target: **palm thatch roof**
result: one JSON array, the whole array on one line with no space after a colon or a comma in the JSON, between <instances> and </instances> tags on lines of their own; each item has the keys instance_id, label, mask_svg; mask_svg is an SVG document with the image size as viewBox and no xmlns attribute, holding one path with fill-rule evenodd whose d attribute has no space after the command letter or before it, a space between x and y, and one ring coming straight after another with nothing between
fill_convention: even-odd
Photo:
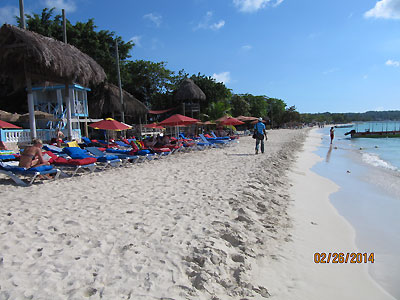
<instances>
[{"instance_id":1,"label":"palm thatch roof","mask_svg":"<svg viewBox=\"0 0 400 300\"><path fill-rule=\"evenodd\" d=\"M188 78L187 78L182 81L182 82L175 95L175 99L179 101L194 100L205 100L206 96L202 90L193 82L194 81Z\"/></svg>"},{"instance_id":2,"label":"palm thatch roof","mask_svg":"<svg viewBox=\"0 0 400 300\"><path fill-rule=\"evenodd\" d=\"M51 81L63 83L79 83L87 87L90 83L97 84L102 82L106 79L106 75L103 69L96 61L73 46L45 36L7 24L0 27L0 76L12 77L15 83L21 85L25 85L25 74L28 73L32 80L41 81Z\"/></svg>"},{"instance_id":3,"label":"palm thatch roof","mask_svg":"<svg viewBox=\"0 0 400 300\"><path fill-rule=\"evenodd\" d=\"M14 114L12 113L1 110L0 111L0 120L8 122L14 122L18 120L20 116L19 114L15 113Z\"/></svg>"},{"instance_id":4,"label":"palm thatch roof","mask_svg":"<svg viewBox=\"0 0 400 300\"><path fill-rule=\"evenodd\" d=\"M119 87L113 84L107 83L104 87L103 91L97 98L98 102L95 106L91 105L94 109L94 114L98 116L115 113L118 114L120 113L122 108L120 100L120 94ZM144 115L148 113L148 108L144 104L129 93L123 89L124 108L124 112L126 116L137 116Z\"/></svg>"}]
</instances>

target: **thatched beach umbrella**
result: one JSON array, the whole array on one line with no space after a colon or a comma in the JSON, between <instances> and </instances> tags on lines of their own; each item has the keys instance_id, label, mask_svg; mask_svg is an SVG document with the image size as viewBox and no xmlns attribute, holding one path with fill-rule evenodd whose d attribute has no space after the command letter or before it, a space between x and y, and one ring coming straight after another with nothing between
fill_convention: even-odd
<instances>
[{"instance_id":1,"label":"thatched beach umbrella","mask_svg":"<svg viewBox=\"0 0 400 300\"><path fill-rule=\"evenodd\" d=\"M20 116L19 114L15 113L14 114L12 113L1 110L0 111L0 120L2 120L8 122L13 122L17 121Z\"/></svg>"},{"instance_id":2,"label":"thatched beach umbrella","mask_svg":"<svg viewBox=\"0 0 400 300\"><path fill-rule=\"evenodd\" d=\"M37 119L49 121L54 121L58 120L53 116L55 115L48 113L40 111L34 111L35 119ZM30 114L28 113L19 115L18 122L28 122L29 120Z\"/></svg>"},{"instance_id":3,"label":"thatched beach umbrella","mask_svg":"<svg viewBox=\"0 0 400 300\"><path fill-rule=\"evenodd\" d=\"M31 136L36 138L36 128L35 119L33 113L33 98L31 89L32 81L49 81L62 83L66 83L65 93L65 97L68 107L70 103L69 98L69 90L68 85L72 83L79 83L86 86L90 83L97 84L103 82L106 78L105 72L100 65L96 63L93 59L73 46L12 25L4 24L0 30L0 77L12 77L15 85L23 86L27 86L30 120ZM68 127L69 135L72 135L72 130L70 114L70 110L67 111Z\"/></svg>"},{"instance_id":4,"label":"thatched beach umbrella","mask_svg":"<svg viewBox=\"0 0 400 300\"><path fill-rule=\"evenodd\" d=\"M144 115L148 113L148 108L140 101L128 92L124 90L122 90L123 92L124 106L124 111L126 115L135 116L139 116ZM109 84L105 87L109 90L109 97L112 99L109 101L115 102L120 101L119 94L119 87L116 87L118 86L111 84Z\"/></svg>"},{"instance_id":5,"label":"thatched beach umbrella","mask_svg":"<svg viewBox=\"0 0 400 300\"><path fill-rule=\"evenodd\" d=\"M11 25L5 24L0 28L0 76L12 77L15 83L24 86L27 72L32 80L41 81L45 81L77 83L87 86L91 83L96 84L103 82L107 77L102 67L93 59L73 46L51 38L43 36L37 33L22 29Z\"/></svg>"},{"instance_id":6,"label":"thatched beach umbrella","mask_svg":"<svg viewBox=\"0 0 400 300\"><path fill-rule=\"evenodd\" d=\"M175 95L175 99L179 101L185 101L189 100L190 101L194 100L198 100L202 101L206 99L206 95L204 93L191 79L187 78L182 81L182 82Z\"/></svg>"}]
</instances>

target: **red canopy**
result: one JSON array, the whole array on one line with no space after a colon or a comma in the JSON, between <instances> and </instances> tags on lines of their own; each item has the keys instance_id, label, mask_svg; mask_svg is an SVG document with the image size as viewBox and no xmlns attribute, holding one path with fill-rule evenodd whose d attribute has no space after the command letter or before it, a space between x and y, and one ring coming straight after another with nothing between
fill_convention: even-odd
<instances>
[{"instance_id":1,"label":"red canopy","mask_svg":"<svg viewBox=\"0 0 400 300\"><path fill-rule=\"evenodd\" d=\"M163 129L165 128L161 126L156 123L150 123L152 124L147 124L142 127L148 128L159 129Z\"/></svg>"},{"instance_id":2,"label":"red canopy","mask_svg":"<svg viewBox=\"0 0 400 300\"><path fill-rule=\"evenodd\" d=\"M227 119L227 118L231 118L230 117L229 115L226 115L216 120L216 122L221 122Z\"/></svg>"},{"instance_id":3,"label":"red canopy","mask_svg":"<svg viewBox=\"0 0 400 300\"><path fill-rule=\"evenodd\" d=\"M240 116L235 118L237 119L244 122L249 121L254 121L259 119L255 117Z\"/></svg>"},{"instance_id":4,"label":"red canopy","mask_svg":"<svg viewBox=\"0 0 400 300\"><path fill-rule=\"evenodd\" d=\"M231 117L230 117L226 119L219 123L222 125L230 126L231 125L235 126L236 125L241 125L245 123L235 118Z\"/></svg>"},{"instance_id":5,"label":"red canopy","mask_svg":"<svg viewBox=\"0 0 400 300\"><path fill-rule=\"evenodd\" d=\"M158 114L162 114L173 110L177 108L175 107L173 108L171 108L163 110L149 110L148 113L157 115Z\"/></svg>"},{"instance_id":6,"label":"red canopy","mask_svg":"<svg viewBox=\"0 0 400 300\"><path fill-rule=\"evenodd\" d=\"M176 114L172 116L159 123L159 125L166 126L184 126L192 124L194 124L200 121L200 120L192 118L178 114Z\"/></svg>"},{"instance_id":7,"label":"red canopy","mask_svg":"<svg viewBox=\"0 0 400 300\"><path fill-rule=\"evenodd\" d=\"M0 120L0 128L5 128L18 129L22 129L22 128L10 123Z\"/></svg>"},{"instance_id":8,"label":"red canopy","mask_svg":"<svg viewBox=\"0 0 400 300\"><path fill-rule=\"evenodd\" d=\"M111 118L107 118L107 119L97 122L90 124L89 126L95 129L110 130L116 130L116 131L120 130L124 130L131 129L132 127L128 125L117 121Z\"/></svg>"}]
</instances>

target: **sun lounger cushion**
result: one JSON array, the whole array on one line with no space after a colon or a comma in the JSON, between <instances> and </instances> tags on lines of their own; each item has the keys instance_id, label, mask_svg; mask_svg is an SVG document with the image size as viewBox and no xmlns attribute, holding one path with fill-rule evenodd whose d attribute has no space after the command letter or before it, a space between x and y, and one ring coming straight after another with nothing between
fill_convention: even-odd
<instances>
[{"instance_id":1,"label":"sun lounger cushion","mask_svg":"<svg viewBox=\"0 0 400 300\"><path fill-rule=\"evenodd\" d=\"M4 164L1 164L1 166L4 170L13 172L44 172L53 169L53 167L51 166L45 166L47 165L36 167L26 169L28 168L25 168L16 166L12 166Z\"/></svg>"},{"instance_id":2,"label":"sun lounger cushion","mask_svg":"<svg viewBox=\"0 0 400 300\"><path fill-rule=\"evenodd\" d=\"M72 165L76 166L79 165L87 165L95 163L97 160L97 159L93 157L89 157L81 159L66 159L62 157L59 157L53 160L55 164Z\"/></svg>"},{"instance_id":3,"label":"sun lounger cushion","mask_svg":"<svg viewBox=\"0 0 400 300\"><path fill-rule=\"evenodd\" d=\"M84 152L81 148L75 147L66 147L62 150L72 158L75 159L83 159L88 157L92 157L90 155Z\"/></svg>"},{"instance_id":4,"label":"sun lounger cushion","mask_svg":"<svg viewBox=\"0 0 400 300\"><path fill-rule=\"evenodd\" d=\"M14 160L16 157L13 155L0 155L0 161L5 160Z\"/></svg>"},{"instance_id":5,"label":"sun lounger cushion","mask_svg":"<svg viewBox=\"0 0 400 300\"><path fill-rule=\"evenodd\" d=\"M63 151L63 149L53 145L44 144L46 145L43 145L43 149L47 151L50 151L54 153L62 153Z\"/></svg>"},{"instance_id":6,"label":"sun lounger cushion","mask_svg":"<svg viewBox=\"0 0 400 300\"><path fill-rule=\"evenodd\" d=\"M132 150L130 150L114 149L110 148L105 150L107 151L105 152L112 153L126 154L130 154L128 153Z\"/></svg>"}]
</instances>

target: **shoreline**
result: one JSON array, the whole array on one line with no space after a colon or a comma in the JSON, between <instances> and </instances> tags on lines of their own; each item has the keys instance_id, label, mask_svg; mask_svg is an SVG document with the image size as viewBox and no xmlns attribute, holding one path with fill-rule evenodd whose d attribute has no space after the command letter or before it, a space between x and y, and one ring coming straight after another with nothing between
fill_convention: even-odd
<instances>
[{"instance_id":1,"label":"shoreline","mask_svg":"<svg viewBox=\"0 0 400 300\"><path fill-rule=\"evenodd\" d=\"M351 225L337 210L330 201L330 196L341 188L330 180L315 173L310 168L324 159L313 153L321 143L321 135L314 129L310 133L290 176L293 186L290 191L294 202L289 211L289 215L294 219L293 243L284 251L286 262L292 273L296 274L293 279L293 292L297 295L288 294L286 299L388 299L395 299L377 283L372 278L368 272L368 266L364 264L315 264L313 260L315 252L335 253L358 252L355 241L356 234L355 230Z\"/></svg>"},{"instance_id":2,"label":"shoreline","mask_svg":"<svg viewBox=\"0 0 400 300\"><path fill-rule=\"evenodd\" d=\"M340 186L340 191L331 195L330 201L339 213L349 222L356 232L356 246L364 253L375 253L375 263L367 265L369 273L374 280L396 299L400 298L400 290L395 279L399 277L400 258L399 254L400 248L399 235L400 225L397 216L400 211L400 202L398 201L399 189L396 184L397 171L372 165L364 161L364 155L370 153L369 147L373 151L377 142L367 141L370 147L362 144L363 150L359 150L361 142L340 138L334 143L334 151L329 150L329 141L324 134L321 145L315 153L327 159L317 164L311 169L316 173L331 180Z\"/></svg>"}]
</instances>

